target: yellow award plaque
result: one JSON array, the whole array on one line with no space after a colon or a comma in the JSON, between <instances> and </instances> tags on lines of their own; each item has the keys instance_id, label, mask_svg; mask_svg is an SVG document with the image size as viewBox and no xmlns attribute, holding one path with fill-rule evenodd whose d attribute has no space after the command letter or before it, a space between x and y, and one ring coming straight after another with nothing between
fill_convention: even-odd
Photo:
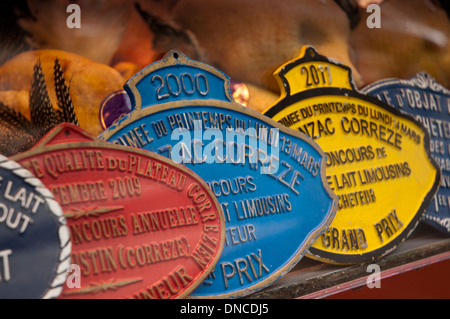
<instances>
[{"instance_id":1,"label":"yellow award plaque","mask_svg":"<svg viewBox=\"0 0 450 319\"><path fill-rule=\"evenodd\" d=\"M357 91L353 82L350 68L317 53L312 46L304 46L299 58L289 62L277 70L275 74L282 90L281 98L272 106L266 110L264 114L284 125L298 130L313 138L326 154L326 173L328 182L333 191L339 196L338 211L331 225L313 245L306 256L325 262L337 264L349 264L372 261L392 251L412 233L437 190L441 172L429 153L429 137L422 125L411 116L380 101L374 97L364 95ZM290 144L284 143L280 151L293 156Z\"/></svg>"}]
</instances>

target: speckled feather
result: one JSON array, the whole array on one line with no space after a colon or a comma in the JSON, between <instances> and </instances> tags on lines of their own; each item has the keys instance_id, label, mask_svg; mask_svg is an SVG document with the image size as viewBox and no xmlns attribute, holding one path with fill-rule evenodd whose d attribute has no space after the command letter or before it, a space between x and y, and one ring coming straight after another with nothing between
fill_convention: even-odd
<instances>
[{"instance_id":1,"label":"speckled feather","mask_svg":"<svg viewBox=\"0 0 450 319\"><path fill-rule=\"evenodd\" d=\"M63 122L68 122L77 125L79 125L72 100L69 93L69 88L66 84L61 66L57 58L54 67L54 80L57 102L60 110L55 111L49 97L47 87L41 65L39 59L34 68L33 79L29 96L30 114L30 121L25 116L0 102L0 153L6 156L11 156L29 149L33 146L49 131L57 125Z\"/></svg>"},{"instance_id":2,"label":"speckled feather","mask_svg":"<svg viewBox=\"0 0 450 319\"><path fill-rule=\"evenodd\" d=\"M57 98L57 103L60 109L57 112L57 117L60 122L68 122L79 126L78 120L75 111L72 99L69 92L70 90L66 83L62 69L58 58L57 60L56 58L54 68L54 80L55 90Z\"/></svg>"},{"instance_id":3,"label":"speckled feather","mask_svg":"<svg viewBox=\"0 0 450 319\"><path fill-rule=\"evenodd\" d=\"M44 134L47 132L58 123L56 113L51 103L48 93L43 71L42 70L41 63L39 59L34 68L33 80L30 92L30 115L32 124L36 126L41 128Z\"/></svg>"},{"instance_id":4,"label":"speckled feather","mask_svg":"<svg viewBox=\"0 0 450 319\"><path fill-rule=\"evenodd\" d=\"M0 153L6 156L11 156L19 152L25 151L33 146L37 142L35 129L26 117L0 102Z\"/></svg>"}]
</instances>

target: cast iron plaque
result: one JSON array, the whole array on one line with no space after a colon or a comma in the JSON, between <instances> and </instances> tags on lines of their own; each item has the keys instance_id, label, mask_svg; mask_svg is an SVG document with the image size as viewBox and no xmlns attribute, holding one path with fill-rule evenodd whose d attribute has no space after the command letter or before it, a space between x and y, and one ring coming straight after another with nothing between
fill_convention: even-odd
<instances>
[{"instance_id":1,"label":"cast iron plaque","mask_svg":"<svg viewBox=\"0 0 450 319\"><path fill-rule=\"evenodd\" d=\"M116 145L99 140L76 126L66 123L58 126L50 132L31 150L13 157L33 172L51 191L63 209L70 229L73 247L72 263L79 266L80 279L78 288L74 279L71 287L65 286L60 298L139 298L164 299L185 297L202 282L216 264L224 246L225 224L220 205L206 184L195 174L183 166L151 152Z\"/></svg>"},{"instance_id":2,"label":"cast iron plaque","mask_svg":"<svg viewBox=\"0 0 450 319\"><path fill-rule=\"evenodd\" d=\"M178 51L171 51L162 60L148 66L128 81L125 86L133 105L133 111L104 132L100 137L110 142L147 149L167 156L189 167L203 178L221 203L226 223L226 238L223 253L213 273L190 296L199 298L241 297L267 286L289 271L302 257L311 244L329 225L335 213L337 201L326 182L324 156L317 144L303 134L286 128L261 114L237 103L231 97L228 77L211 66L191 60Z\"/></svg>"},{"instance_id":3,"label":"cast iron plaque","mask_svg":"<svg viewBox=\"0 0 450 319\"><path fill-rule=\"evenodd\" d=\"M398 79L389 79L377 82L364 88L361 92L375 96L383 102L402 110L414 116L417 121L421 122L426 129L430 137L430 150L441 171L441 182L439 190L428 207L424 215L424 221L448 235L450 231L450 145L448 142L450 139L450 91L438 83L429 75L425 73L420 73L408 80Z\"/></svg>"},{"instance_id":4,"label":"cast iron plaque","mask_svg":"<svg viewBox=\"0 0 450 319\"><path fill-rule=\"evenodd\" d=\"M59 296L68 275L70 260L71 247L70 236L62 210L50 191L28 170L19 164L0 155L0 299L20 299L55 298Z\"/></svg>"},{"instance_id":5,"label":"cast iron plaque","mask_svg":"<svg viewBox=\"0 0 450 319\"><path fill-rule=\"evenodd\" d=\"M390 252L409 236L418 223L438 188L440 172L429 151L429 137L423 126L409 115L387 105L373 97L361 94L356 90L348 67L318 54L312 46L304 46L299 59L288 62L275 73L285 95L264 113L280 123L303 132L314 138L327 155L326 170L328 182L339 198L338 211L332 224L309 250L308 256L327 262L345 264L371 261Z\"/></svg>"}]
</instances>

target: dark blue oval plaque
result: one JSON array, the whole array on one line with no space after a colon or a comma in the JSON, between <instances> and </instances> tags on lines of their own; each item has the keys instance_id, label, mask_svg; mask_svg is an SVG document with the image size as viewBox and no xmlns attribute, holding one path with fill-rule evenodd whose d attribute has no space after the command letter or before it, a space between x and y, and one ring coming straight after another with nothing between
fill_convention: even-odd
<instances>
[{"instance_id":1,"label":"dark blue oval plaque","mask_svg":"<svg viewBox=\"0 0 450 319\"><path fill-rule=\"evenodd\" d=\"M423 218L426 223L447 234L450 234L450 116L450 91L435 81L435 79L426 73L419 73L410 79L405 80L401 79L388 79L377 82L368 86L363 89L363 93L375 96L382 101L390 105L413 115L428 131L430 138L430 149L432 156L438 164L441 170L441 181L439 189L437 193L426 210Z\"/></svg>"},{"instance_id":2,"label":"dark blue oval plaque","mask_svg":"<svg viewBox=\"0 0 450 319\"><path fill-rule=\"evenodd\" d=\"M99 137L111 142L146 149L169 157L193 170L207 182L221 204L227 226L225 246L221 257L213 272L190 296L198 298L239 297L247 295L272 283L291 269L303 256L312 243L330 224L337 208L337 198L331 191L325 179L324 154L313 140L298 132L284 127L259 113L240 105L233 100L230 93L229 78L221 72L205 64L191 60L178 51L170 51L163 60L150 65L128 81L125 88L129 95L134 109L128 116L113 125Z\"/></svg>"},{"instance_id":3,"label":"dark blue oval plaque","mask_svg":"<svg viewBox=\"0 0 450 319\"><path fill-rule=\"evenodd\" d=\"M70 262L71 245L69 231L66 225L66 220L60 207L49 190L33 175L19 164L0 155L0 299L34 299L43 298L48 299L58 297L65 283Z\"/></svg>"}]
</instances>

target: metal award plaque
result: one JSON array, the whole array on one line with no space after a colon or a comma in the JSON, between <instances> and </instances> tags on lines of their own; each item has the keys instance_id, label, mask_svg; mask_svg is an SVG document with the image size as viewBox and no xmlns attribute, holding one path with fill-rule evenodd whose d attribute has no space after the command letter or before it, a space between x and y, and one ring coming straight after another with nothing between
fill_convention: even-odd
<instances>
[{"instance_id":1,"label":"metal award plaque","mask_svg":"<svg viewBox=\"0 0 450 319\"><path fill-rule=\"evenodd\" d=\"M70 236L62 210L50 191L28 170L19 164L0 155L0 299L51 299L56 298L60 295L67 277L70 264L71 243Z\"/></svg>"},{"instance_id":2,"label":"metal award plaque","mask_svg":"<svg viewBox=\"0 0 450 319\"><path fill-rule=\"evenodd\" d=\"M337 199L328 186L325 177L324 155L316 143L303 134L289 129L262 115L235 102L231 96L229 79L225 74L206 64L191 60L178 51L171 51L163 59L148 66L129 80L125 86L133 105L133 112L102 133L101 138L113 143L142 148L163 154L192 169L205 180L221 204L226 224L226 238L223 253L213 273L189 296L193 298L228 298L245 296L271 284L290 270L302 257L311 244L329 225L336 212Z\"/></svg>"},{"instance_id":3,"label":"metal award plaque","mask_svg":"<svg viewBox=\"0 0 450 319\"><path fill-rule=\"evenodd\" d=\"M303 132L313 138L327 154L326 172L329 185L339 197L338 211L331 225L309 250L308 257L335 264L350 264L371 261L390 252L408 237L415 228L438 188L441 173L429 152L429 137L423 126L408 115L379 101L374 97L364 95L355 90L350 68L318 54L312 46L304 46L299 58L289 62L275 72L284 94L265 114L282 124Z\"/></svg>"},{"instance_id":4,"label":"metal award plaque","mask_svg":"<svg viewBox=\"0 0 450 319\"><path fill-rule=\"evenodd\" d=\"M186 296L201 283L217 263L224 245L225 224L220 205L206 184L195 174L183 166L151 152L110 144L90 135L75 125L65 123L54 128L31 150L13 157L33 172L48 187L62 207L71 233L72 245L72 263L78 266L79 279L74 276L62 291L60 298L95 298L110 299L115 298L158 299L181 298Z\"/></svg>"},{"instance_id":5,"label":"metal award plaque","mask_svg":"<svg viewBox=\"0 0 450 319\"><path fill-rule=\"evenodd\" d=\"M448 142L450 139L450 91L439 84L429 75L425 73L420 73L408 80L398 79L388 79L380 81L368 86L362 90L363 93L375 96L383 102L402 110L414 116L417 121L421 122L426 129L430 137L430 150L441 171L441 181L439 189L429 206L428 206L424 215L424 221L430 225L446 234L450 234L450 145Z\"/></svg>"}]
</instances>

